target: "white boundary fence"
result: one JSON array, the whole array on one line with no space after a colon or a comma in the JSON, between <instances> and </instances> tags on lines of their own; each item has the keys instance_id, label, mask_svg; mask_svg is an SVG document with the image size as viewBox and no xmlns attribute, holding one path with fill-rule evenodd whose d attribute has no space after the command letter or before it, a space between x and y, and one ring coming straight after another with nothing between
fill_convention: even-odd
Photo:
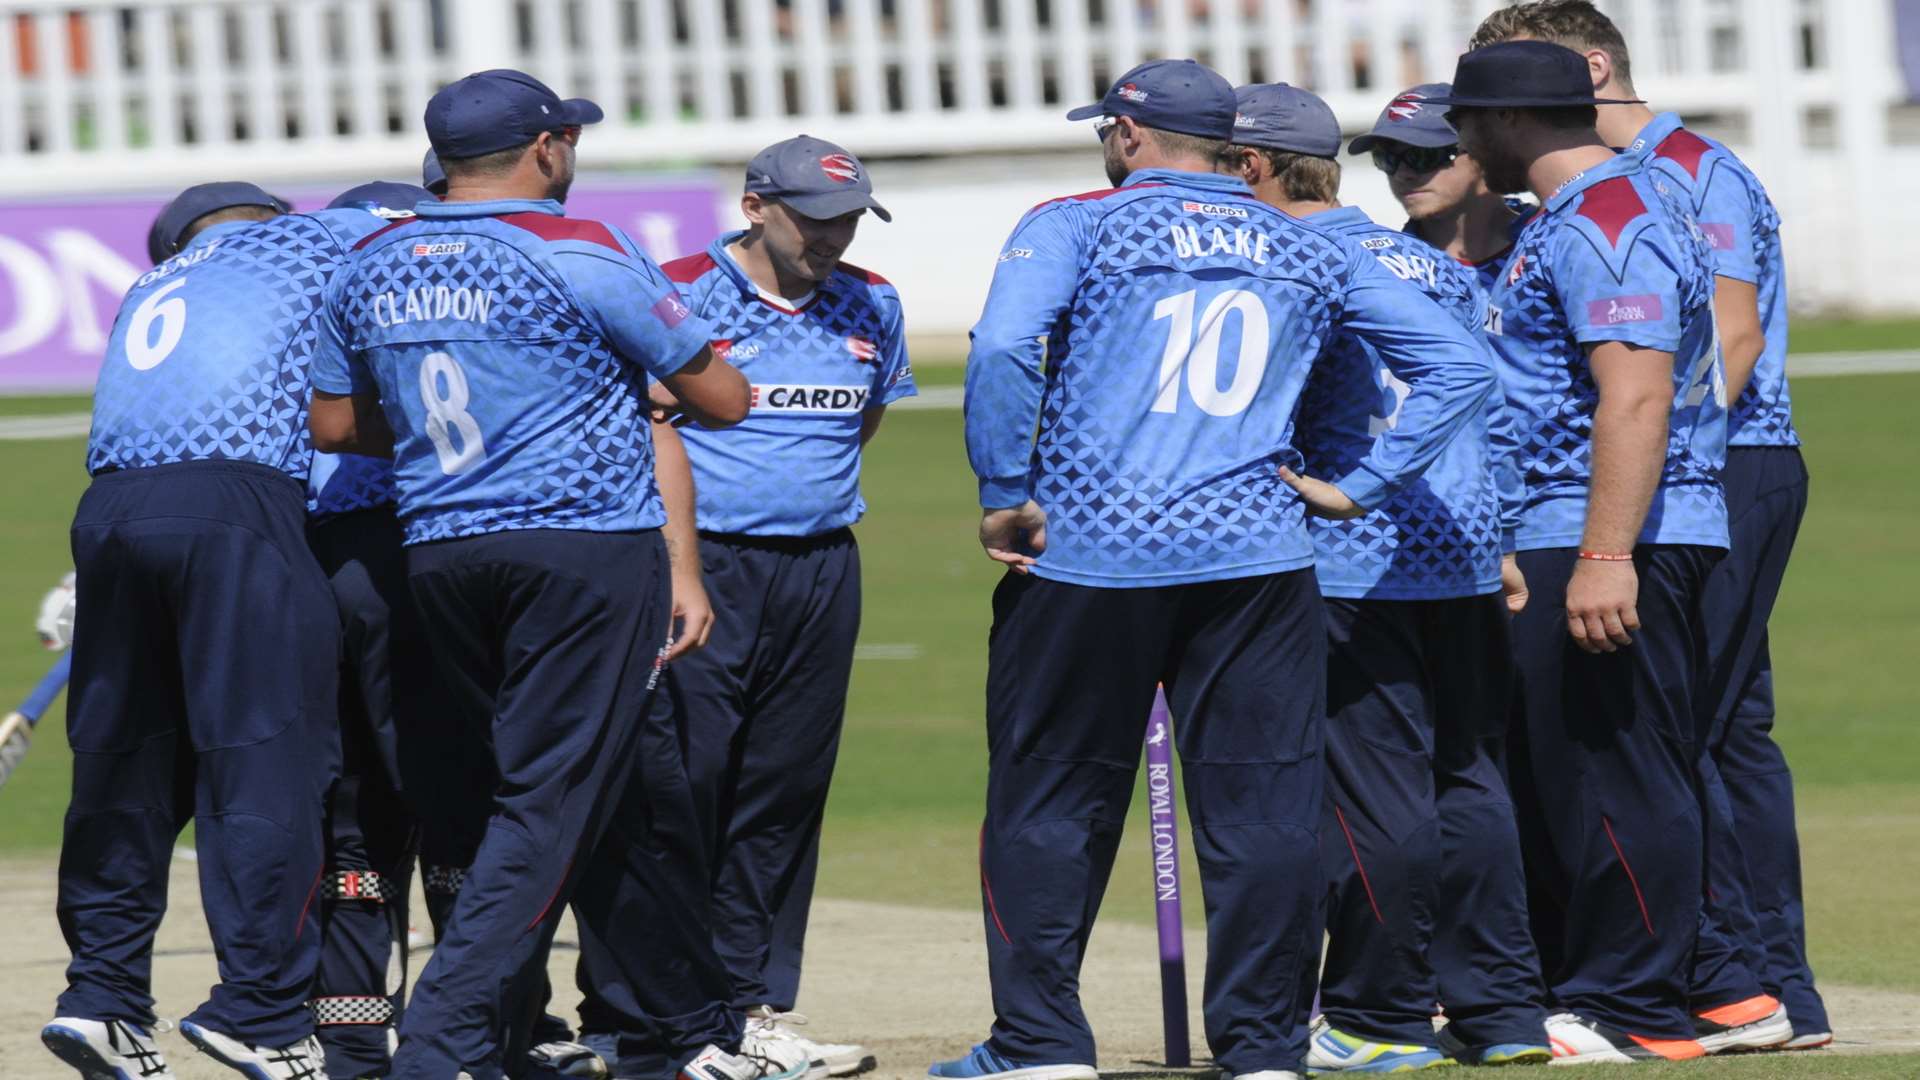
<instances>
[{"instance_id":1,"label":"white boundary fence","mask_svg":"<svg viewBox=\"0 0 1920 1080\"><path fill-rule=\"evenodd\" d=\"M1114 75L1149 55L1196 55L1236 81L1286 79L1320 91L1350 131L1366 127L1393 91L1448 76L1469 32L1493 0L121 0L0 0L0 197L175 188L199 180L240 176L268 183L412 175L425 144L420 112L434 88L465 72L501 65L529 69L566 94L594 96L610 114L582 148L590 168L740 163L764 144L806 129L869 157L969 158L967 183L1003 187L1007 201L1061 170L1001 153L1089 150L1089 136L1060 113L1095 96ZM1796 295L1823 305L1911 309L1920 295L1892 243L1919 223L1920 151L1892 144L1887 109L1901 97L1890 0L1602 0L1630 37L1638 87L1660 107L1712 118L1763 176L1786 215L1797 262ZM993 244L1019 212L955 191ZM933 237L903 222L867 260L926 249ZM1351 197L1381 213L1389 210L1363 179ZM949 188L903 191L909 202L941 203ZM943 312L929 329L959 329L959 315ZM914 165L894 174L923 178L936 171Z\"/></svg>"}]
</instances>

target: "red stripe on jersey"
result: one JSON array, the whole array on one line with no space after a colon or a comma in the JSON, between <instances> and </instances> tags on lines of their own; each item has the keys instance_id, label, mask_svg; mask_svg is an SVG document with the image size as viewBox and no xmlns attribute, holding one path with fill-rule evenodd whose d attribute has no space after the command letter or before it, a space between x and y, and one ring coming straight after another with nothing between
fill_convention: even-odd
<instances>
[{"instance_id":1,"label":"red stripe on jersey","mask_svg":"<svg viewBox=\"0 0 1920 1080\"><path fill-rule=\"evenodd\" d=\"M1627 177L1621 176L1600 181L1584 192L1577 214L1586 217L1599 227L1610 243L1617 246L1620 236L1628 224L1648 211L1638 192Z\"/></svg>"},{"instance_id":2,"label":"red stripe on jersey","mask_svg":"<svg viewBox=\"0 0 1920 1080\"><path fill-rule=\"evenodd\" d=\"M495 220L521 228L549 241L577 241L600 244L622 254L627 252L606 226L598 221L569 219L553 215L535 212L520 212L498 216Z\"/></svg>"},{"instance_id":3,"label":"red stripe on jersey","mask_svg":"<svg viewBox=\"0 0 1920 1080\"><path fill-rule=\"evenodd\" d=\"M888 280L876 273L848 263L840 262L837 269L871 285L891 285Z\"/></svg>"},{"instance_id":4,"label":"red stripe on jersey","mask_svg":"<svg viewBox=\"0 0 1920 1080\"><path fill-rule=\"evenodd\" d=\"M383 236L390 232L420 220L415 217L408 217L388 224L362 238L354 244L353 249L357 251L366 247L378 238Z\"/></svg>"},{"instance_id":5,"label":"red stripe on jersey","mask_svg":"<svg viewBox=\"0 0 1920 1080\"><path fill-rule=\"evenodd\" d=\"M702 276L718 266L709 253L701 252L664 263L661 267L664 274L675 283L688 284L694 283Z\"/></svg>"},{"instance_id":6,"label":"red stripe on jersey","mask_svg":"<svg viewBox=\"0 0 1920 1080\"><path fill-rule=\"evenodd\" d=\"M1655 148L1655 155L1675 162L1685 169L1691 177L1697 181L1701 159L1713 148L1704 139L1684 129L1676 129Z\"/></svg>"},{"instance_id":7,"label":"red stripe on jersey","mask_svg":"<svg viewBox=\"0 0 1920 1080\"><path fill-rule=\"evenodd\" d=\"M1121 187L1097 190L1054 198L1035 205L1032 210L1067 201L1090 201L1099 200L1126 191L1167 186L1158 182L1147 182L1126 187Z\"/></svg>"}]
</instances>

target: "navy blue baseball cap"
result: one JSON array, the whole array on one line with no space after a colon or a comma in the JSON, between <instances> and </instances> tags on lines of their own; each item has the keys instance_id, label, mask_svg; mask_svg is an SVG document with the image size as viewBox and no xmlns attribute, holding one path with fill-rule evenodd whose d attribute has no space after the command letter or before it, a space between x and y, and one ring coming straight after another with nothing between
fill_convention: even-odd
<instances>
[{"instance_id":1,"label":"navy blue baseball cap","mask_svg":"<svg viewBox=\"0 0 1920 1080\"><path fill-rule=\"evenodd\" d=\"M1235 90L1237 113L1231 138L1233 144L1302 154L1332 159L1339 154L1342 136L1338 122L1330 106L1321 98L1301 88L1284 83L1245 85Z\"/></svg>"},{"instance_id":2,"label":"navy blue baseball cap","mask_svg":"<svg viewBox=\"0 0 1920 1080\"><path fill-rule=\"evenodd\" d=\"M525 144L543 132L595 123L605 118L601 107L583 98L561 100L549 87L526 73L508 69L495 69L472 74L442 88L429 100L423 121L431 143L439 157L458 160L476 157Z\"/></svg>"},{"instance_id":3,"label":"navy blue baseball cap","mask_svg":"<svg viewBox=\"0 0 1920 1080\"><path fill-rule=\"evenodd\" d=\"M1393 142L1415 147L1436 148L1457 145L1458 134L1445 119L1445 106L1433 104L1435 100L1450 95L1452 87L1446 83L1429 83L1413 87L1394 97L1382 111L1370 131L1355 138L1347 147L1351 154L1367 153L1382 142Z\"/></svg>"},{"instance_id":4,"label":"navy blue baseball cap","mask_svg":"<svg viewBox=\"0 0 1920 1080\"><path fill-rule=\"evenodd\" d=\"M415 206L422 202L438 201L424 187L392 181L375 181L356 186L341 193L328 203L327 209L356 208L366 209L381 216L410 216Z\"/></svg>"},{"instance_id":5,"label":"navy blue baseball cap","mask_svg":"<svg viewBox=\"0 0 1920 1080\"><path fill-rule=\"evenodd\" d=\"M435 151L430 148L425 154L422 164L422 184L425 189L436 196L445 194L448 187L448 179Z\"/></svg>"},{"instance_id":6,"label":"navy blue baseball cap","mask_svg":"<svg viewBox=\"0 0 1920 1080\"><path fill-rule=\"evenodd\" d=\"M237 206L257 206L270 208L284 214L293 210L290 203L249 182L228 181L200 184L185 189L163 208L151 226L148 239L148 254L156 265L180 251L183 235L193 222L210 213Z\"/></svg>"},{"instance_id":7,"label":"navy blue baseball cap","mask_svg":"<svg viewBox=\"0 0 1920 1080\"><path fill-rule=\"evenodd\" d=\"M806 217L825 221L857 210L871 209L880 220L890 223L892 215L873 198L871 182L864 167L851 153L836 145L805 134L766 147L753 157L746 170L745 190L782 203Z\"/></svg>"},{"instance_id":8,"label":"navy blue baseball cap","mask_svg":"<svg viewBox=\"0 0 1920 1080\"><path fill-rule=\"evenodd\" d=\"M1497 43L1467 52L1458 60L1450 94L1426 100L1429 105L1481 108L1550 107L1641 103L1642 99L1614 99L1595 97L1587 60L1582 54L1555 43L1533 40L1516 40Z\"/></svg>"},{"instance_id":9,"label":"navy blue baseball cap","mask_svg":"<svg viewBox=\"0 0 1920 1080\"><path fill-rule=\"evenodd\" d=\"M1066 114L1069 120L1127 116L1148 127L1171 132L1224 141L1233 138L1236 105L1233 86L1218 73L1191 59L1160 59L1140 64L1118 78L1099 103L1077 107Z\"/></svg>"}]
</instances>

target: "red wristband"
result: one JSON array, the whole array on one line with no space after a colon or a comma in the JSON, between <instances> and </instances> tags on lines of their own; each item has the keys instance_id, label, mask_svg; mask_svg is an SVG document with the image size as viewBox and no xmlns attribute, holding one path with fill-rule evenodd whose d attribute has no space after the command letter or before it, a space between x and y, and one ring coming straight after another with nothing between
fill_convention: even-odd
<instances>
[{"instance_id":1,"label":"red wristband","mask_svg":"<svg viewBox=\"0 0 1920 1080\"><path fill-rule=\"evenodd\" d=\"M1605 562L1630 562L1633 558L1632 553L1610 553L1584 550L1580 550L1578 554L1578 559Z\"/></svg>"}]
</instances>

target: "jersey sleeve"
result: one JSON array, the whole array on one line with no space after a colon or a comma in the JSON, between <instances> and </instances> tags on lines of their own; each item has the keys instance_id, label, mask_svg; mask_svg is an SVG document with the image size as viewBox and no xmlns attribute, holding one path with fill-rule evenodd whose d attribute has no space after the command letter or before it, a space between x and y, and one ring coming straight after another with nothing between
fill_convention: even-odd
<instances>
[{"instance_id":1,"label":"jersey sleeve","mask_svg":"<svg viewBox=\"0 0 1920 1080\"><path fill-rule=\"evenodd\" d=\"M1339 326L1374 349L1391 373L1411 387L1400 407L1399 422L1382 433L1359 465L1335 483L1354 503L1372 510L1428 469L1448 444L1482 410L1496 379L1486 348L1448 312L1418 288L1402 280L1361 251L1354 257L1343 300Z\"/></svg>"},{"instance_id":2,"label":"jersey sleeve","mask_svg":"<svg viewBox=\"0 0 1920 1080\"><path fill-rule=\"evenodd\" d=\"M877 405L886 405L903 398L917 396L917 388L908 358L902 309L898 297L889 295L880 348L880 362L870 400Z\"/></svg>"},{"instance_id":3,"label":"jersey sleeve","mask_svg":"<svg viewBox=\"0 0 1920 1080\"><path fill-rule=\"evenodd\" d=\"M966 367L964 409L968 458L978 479L982 507L992 509L1019 506L1030 497L1028 472L1043 393L1046 339L1070 304L1079 274L1081 251L1073 221L1065 207L1031 212L1017 227L1000 254L983 314L970 333L971 347Z\"/></svg>"},{"instance_id":4,"label":"jersey sleeve","mask_svg":"<svg viewBox=\"0 0 1920 1080\"><path fill-rule=\"evenodd\" d=\"M326 300L318 316L310 375L314 388L327 394L346 395L370 393L378 389L363 356L350 351L346 342L344 309L345 295L337 277L327 290Z\"/></svg>"},{"instance_id":5,"label":"jersey sleeve","mask_svg":"<svg viewBox=\"0 0 1920 1080\"><path fill-rule=\"evenodd\" d=\"M1714 274L1749 283L1758 283L1760 273L1756 252L1755 226L1757 211L1752 191L1737 172L1723 165L1709 171L1696 219L1709 246Z\"/></svg>"},{"instance_id":6,"label":"jersey sleeve","mask_svg":"<svg viewBox=\"0 0 1920 1080\"><path fill-rule=\"evenodd\" d=\"M568 247L555 249L549 256L571 285L578 301L620 355L655 379L673 375L707 346L714 335L709 323L694 313L676 287L651 260L635 251L623 258L604 249L591 251Z\"/></svg>"},{"instance_id":7,"label":"jersey sleeve","mask_svg":"<svg viewBox=\"0 0 1920 1080\"><path fill-rule=\"evenodd\" d=\"M1618 340L1649 349L1671 352L1680 346L1682 335L1682 284L1673 239L1663 228L1648 227L1628 242L1627 250L1603 252L1585 231L1562 227L1555 238L1549 275L1574 339L1584 345Z\"/></svg>"}]
</instances>

